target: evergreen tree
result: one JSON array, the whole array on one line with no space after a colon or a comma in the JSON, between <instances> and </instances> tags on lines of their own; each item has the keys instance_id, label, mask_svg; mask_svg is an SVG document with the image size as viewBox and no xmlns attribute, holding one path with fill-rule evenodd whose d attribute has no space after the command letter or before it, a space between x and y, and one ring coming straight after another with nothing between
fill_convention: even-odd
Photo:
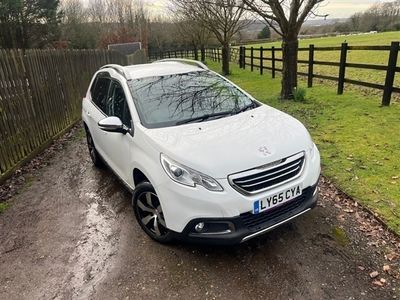
<instances>
[{"instance_id":1,"label":"evergreen tree","mask_svg":"<svg viewBox=\"0 0 400 300\"><path fill-rule=\"evenodd\" d=\"M260 31L258 35L258 39L267 39L271 37L271 32L269 27L268 25L266 26Z\"/></svg>"},{"instance_id":2,"label":"evergreen tree","mask_svg":"<svg viewBox=\"0 0 400 300\"><path fill-rule=\"evenodd\" d=\"M23 49L32 48L40 48L49 46L53 41L57 39L58 31L58 24L60 21L60 13L58 10L59 4L59 0L0 0L0 47L5 48L19 48Z\"/></svg>"}]
</instances>

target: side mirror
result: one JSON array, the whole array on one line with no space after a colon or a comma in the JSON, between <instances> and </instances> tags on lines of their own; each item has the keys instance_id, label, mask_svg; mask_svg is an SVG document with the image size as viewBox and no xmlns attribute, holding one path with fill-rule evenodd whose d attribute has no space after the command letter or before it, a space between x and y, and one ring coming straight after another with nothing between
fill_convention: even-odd
<instances>
[{"instance_id":1,"label":"side mirror","mask_svg":"<svg viewBox=\"0 0 400 300\"><path fill-rule=\"evenodd\" d=\"M99 128L104 131L109 132L121 133L126 134L128 131L128 129L124 126L122 122L118 117L112 116L113 117L108 117L99 121L98 124Z\"/></svg>"}]
</instances>

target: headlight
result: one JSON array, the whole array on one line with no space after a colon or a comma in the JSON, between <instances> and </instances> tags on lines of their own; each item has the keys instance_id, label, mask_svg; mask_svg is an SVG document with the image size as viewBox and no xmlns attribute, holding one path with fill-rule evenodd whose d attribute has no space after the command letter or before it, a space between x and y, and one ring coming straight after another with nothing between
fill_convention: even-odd
<instances>
[{"instance_id":1,"label":"headlight","mask_svg":"<svg viewBox=\"0 0 400 300\"><path fill-rule=\"evenodd\" d=\"M216 180L211 177L194 170L190 168L180 164L169 158L163 154L161 154L161 163L165 171L171 179L177 182L188 186L195 187L196 185L200 185L211 191L223 191L222 187Z\"/></svg>"},{"instance_id":2,"label":"headlight","mask_svg":"<svg viewBox=\"0 0 400 300\"><path fill-rule=\"evenodd\" d=\"M308 154L310 158L314 158L317 153L318 153L318 149L316 145L314 144L316 143L312 143L312 145L308 151Z\"/></svg>"},{"instance_id":3,"label":"headlight","mask_svg":"<svg viewBox=\"0 0 400 300\"><path fill-rule=\"evenodd\" d=\"M309 150L308 153L309 151L309 156L312 157L314 157L315 152L315 148L316 146L313 142L312 145Z\"/></svg>"}]
</instances>

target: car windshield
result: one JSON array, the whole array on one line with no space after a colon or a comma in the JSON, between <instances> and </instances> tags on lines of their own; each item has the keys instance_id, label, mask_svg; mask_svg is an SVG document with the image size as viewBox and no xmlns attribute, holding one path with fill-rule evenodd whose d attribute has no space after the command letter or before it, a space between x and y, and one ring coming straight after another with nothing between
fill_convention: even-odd
<instances>
[{"instance_id":1,"label":"car windshield","mask_svg":"<svg viewBox=\"0 0 400 300\"><path fill-rule=\"evenodd\" d=\"M229 82L209 71L200 71L181 74L142 78L130 81L129 86L139 114L142 124L148 128L156 128L172 126L193 122L200 122L223 117L242 112L259 105Z\"/></svg>"}]
</instances>

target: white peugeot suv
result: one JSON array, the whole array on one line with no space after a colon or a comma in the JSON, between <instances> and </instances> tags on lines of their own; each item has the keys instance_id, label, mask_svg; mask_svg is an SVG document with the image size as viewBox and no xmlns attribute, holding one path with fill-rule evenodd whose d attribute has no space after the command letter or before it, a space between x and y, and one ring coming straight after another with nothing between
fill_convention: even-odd
<instances>
[{"instance_id":1,"label":"white peugeot suv","mask_svg":"<svg viewBox=\"0 0 400 300\"><path fill-rule=\"evenodd\" d=\"M95 74L83 102L82 116L91 158L95 166L107 165L133 193L132 202L134 213L142 229L154 240L164 243L179 238L191 241L224 244L235 244L249 240L299 216L316 206L318 195L317 186L320 174L320 155L307 130L299 121L284 113L261 103L230 81L209 69L203 63L187 60L170 59L148 64L130 66L106 65Z\"/></svg>"}]
</instances>

